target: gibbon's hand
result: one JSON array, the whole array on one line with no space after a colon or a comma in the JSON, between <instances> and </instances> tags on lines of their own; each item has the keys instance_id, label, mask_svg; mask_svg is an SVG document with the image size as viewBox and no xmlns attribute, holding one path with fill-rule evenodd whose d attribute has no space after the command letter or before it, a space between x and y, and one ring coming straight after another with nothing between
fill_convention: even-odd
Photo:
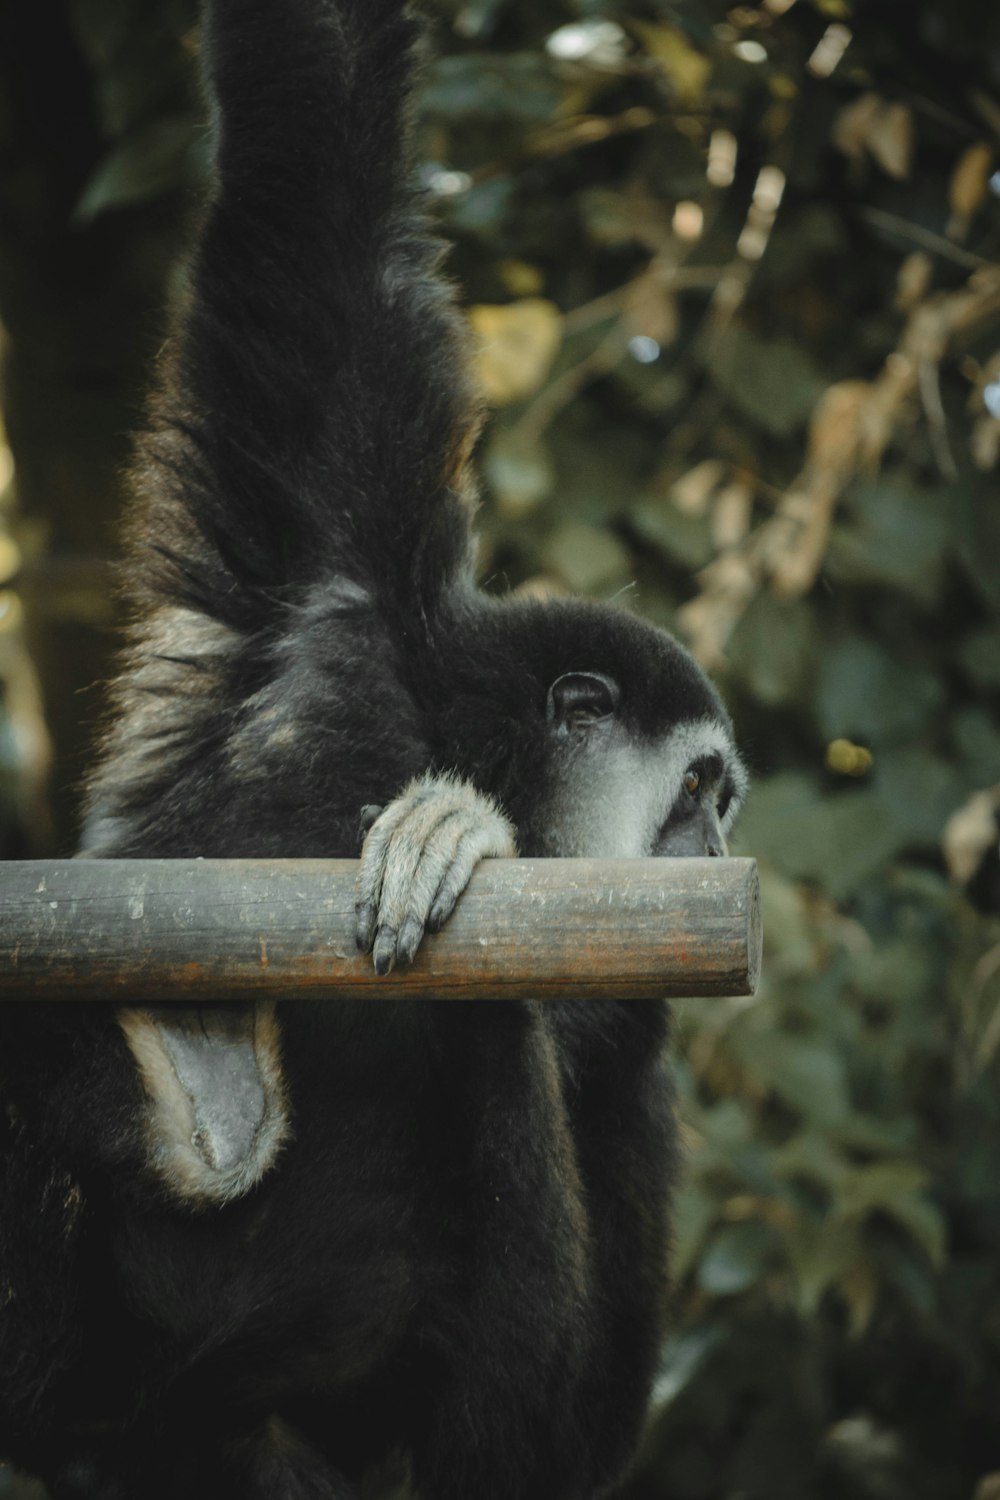
<instances>
[{"instance_id":1,"label":"gibbon's hand","mask_svg":"<svg viewBox=\"0 0 1000 1500\"><path fill-rule=\"evenodd\" d=\"M492 799L453 776L426 776L414 781L386 808L366 807L362 813L362 825L367 827L357 884L357 945L362 952L372 952L376 973L388 974L395 963L406 964L413 959L425 931L437 932L450 914L478 862L485 857L513 857L516 852L514 830Z\"/></svg>"}]
</instances>

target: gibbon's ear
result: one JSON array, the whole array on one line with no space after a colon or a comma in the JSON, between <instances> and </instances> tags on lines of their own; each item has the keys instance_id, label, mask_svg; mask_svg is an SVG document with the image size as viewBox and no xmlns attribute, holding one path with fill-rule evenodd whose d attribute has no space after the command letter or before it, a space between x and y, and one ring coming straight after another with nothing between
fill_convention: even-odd
<instances>
[{"instance_id":1,"label":"gibbon's ear","mask_svg":"<svg viewBox=\"0 0 1000 1500\"><path fill-rule=\"evenodd\" d=\"M614 717L620 698L620 690L614 680L601 673L571 672L558 677L549 688L547 700L547 720L557 733L566 734L570 729L583 727Z\"/></svg>"}]
</instances>

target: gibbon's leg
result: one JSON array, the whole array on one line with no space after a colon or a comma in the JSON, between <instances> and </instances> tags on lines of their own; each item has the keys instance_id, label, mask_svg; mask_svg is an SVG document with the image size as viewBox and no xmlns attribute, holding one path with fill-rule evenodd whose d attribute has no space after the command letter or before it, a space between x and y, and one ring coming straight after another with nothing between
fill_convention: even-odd
<instances>
[{"instance_id":1,"label":"gibbon's leg","mask_svg":"<svg viewBox=\"0 0 1000 1500\"><path fill-rule=\"evenodd\" d=\"M357 1489L329 1465L325 1457L305 1441L280 1418L272 1417L267 1421L259 1434L242 1445L234 1466L232 1500L357 1500ZM229 1500L228 1485L223 1484L223 1495Z\"/></svg>"},{"instance_id":2,"label":"gibbon's leg","mask_svg":"<svg viewBox=\"0 0 1000 1500\"><path fill-rule=\"evenodd\" d=\"M410 566L417 540L408 535L388 562L386 534L420 526L437 500L464 399L454 377L433 378L452 314L446 297L427 272L437 253L415 234L401 159L405 101L416 25L398 0L212 0L205 12L205 67L215 102L216 183L190 271L190 293L165 368L136 478L147 508L138 591L150 621L120 688L126 711L95 789L95 807L109 807L104 827L121 830L100 853L171 855L184 840L203 854L311 853L326 819L329 852L340 852L342 813L323 784L303 792L292 750L278 767L268 731L306 738L293 716L308 691L293 672L309 647L286 602L314 591L323 609L330 606L329 580L339 580L339 604L325 623L338 634L322 654L326 662L378 655L358 621L377 602L378 574ZM170 1192L191 1206L228 1201L245 1193L270 1167L287 1132L276 1024L269 1008L245 1006L190 1012L158 1007L121 1012L122 1026L146 1090L147 1161ZM341 712L329 749L332 779L370 729ZM279 839L259 831L283 787L296 812ZM182 619L188 635L175 644L156 621ZM419 747L382 757L420 766ZM459 525L452 550L462 555L468 538ZM123 792L117 766L135 774ZM179 830L168 822L170 807L180 807ZM135 752L149 723L146 758Z\"/></svg>"},{"instance_id":3,"label":"gibbon's leg","mask_svg":"<svg viewBox=\"0 0 1000 1500\"><path fill-rule=\"evenodd\" d=\"M326 1458L279 1417L268 1418L254 1434L234 1439L214 1427L212 1413L173 1415L174 1429L167 1438L160 1423L155 1433L142 1425L120 1443L107 1439L101 1452L64 1461L45 1477L54 1500L357 1500L357 1490Z\"/></svg>"},{"instance_id":4,"label":"gibbon's leg","mask_svg":"<svg viewBox=\"0 0 1000 1500\"><path fill-rule=\"evenodd\" d=\"M594 1299L591 1212L582 1184L561 1082L557 1048L544 1005L516 1002L450 1002L436 1004L439 1108L450 1123L437 1170L441 1186L441 1240L451 1248L447 1278L431 1290L415 1319L410 1356L415 1360L408 1438L418 1494L435 1500L588 1500L594 1491L588 1432L578 1393L589 1360L601 1357L590 1341Z\"/></svg>"}]
</instances>

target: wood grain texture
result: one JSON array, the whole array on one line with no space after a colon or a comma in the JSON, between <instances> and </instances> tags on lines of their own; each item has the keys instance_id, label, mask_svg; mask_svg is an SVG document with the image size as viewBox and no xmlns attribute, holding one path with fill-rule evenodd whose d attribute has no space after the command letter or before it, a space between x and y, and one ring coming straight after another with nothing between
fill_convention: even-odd
<instances>
[{"instance_id":1,"label":"wood grain texture","mask_svg":"<svg viewBox=\"0 0 1000 1500\"><path fill-rule=\"evenodd\" d=\"M281 998L637 998L754 993L760 968L761 926L757 869L753 859L631 859L627 860L487 860L481 864L442 933L426 939L412 966L379 979L354 944L354 861L89 860L9 862L0 866L0 999L102 999L125 1003L232 999L257 994Z\"/></svg>"}]
</instances>

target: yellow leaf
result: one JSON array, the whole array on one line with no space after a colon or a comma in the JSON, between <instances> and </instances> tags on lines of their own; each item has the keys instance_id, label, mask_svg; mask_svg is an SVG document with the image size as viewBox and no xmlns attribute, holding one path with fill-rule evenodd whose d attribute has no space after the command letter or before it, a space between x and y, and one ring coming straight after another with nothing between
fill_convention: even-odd
<instances>
[{"instance_id":1,"label":"yellow leaf","mask_svg":"<svg viewBox=\"0 0 1000 1500\"><path fill-rule=\"evenodd\" d=\"M724 486L714 499L711 518L711 532L714 545L721 550L737 546L746 538L751 526L753 502L753 488L745 479L739 478Z\"/></svg>"},{"instance_id":2,"label":"yellow leaf","mask_svg":"<svg viewBox=\"0 0 1000 1500\"><path fill-rule=\"evenodd\" d=\"M913 117L909 106L899 103L883 105L876 118L868 140L869 151L888 176L898 179L905 179L910 175L913 147Z\"/></svg>"},{"instance_id":3,"label":"yellow leaf","mask_svg":"<svg viewBox=\"0 0 1000 1500\"><path fill-rule=\"evenodd\" d=\"M839 111L834 120L831 134L833 142L837 149L851 161L860 161L863 157L875 122L883 103L875 92L865 92Z\"/></svg>"},{"instance_id":4,"label":"yellow leaf","mask_svg":"<svg viewBox=\"0 0 1000 1500\"><path fill-rule=\"evenodd\" d=\"M6 582L17 573L21 565L21 557L20 550L14 540L10 536L0 533L0 581Z\"/></svg>"},{"instance_id":5,"label":"yellow leaf","mask_svg":"<svg viewBox=\"0 0 1000 1500\"><path fill-rule=\"evenodd\" d=\"M20 598L12 589L0 590L0 633L12 632L20 628L23 623L23 606Z\"/></svg>"},{"instance_id":6,"label":"yellow leaf","mask_svg":"<svg viewBox=\"0 0 1000 1500\"><path fill-rule=\"evenodd\" d=\"M857 379L838 382L827 388L817 403L810 421L808 441L809 463L817 473L834 472L838 477L845 475L857 461L863 425L869 416L872 388L869 382Z\"/></svg>"},{"instance_id":7,"label":"yellow leaf","mask_svg":"<svg viewBox=\"0 0 1000 1500\"><path fill-rule=\"evenodd\" d=\"M887 174L899 180L910 175L913 149L913 117L909 107L900 103L889 103L873 92L866 92L841 110L834 121L832 136L835 146L851 160L860 161L867 151Z\"/></svg>"},{"instance_id":8,"label":"yellow leaf","mask_svg":"<svg viewBox=\"0 0 1000 1500\"><path fill-rule=\"evenodd\" d=\"M648 54L659 64L674 86L681 102L692 104L699 102L712 70L712 60L693 47L679 28L634 21L634 26L640 37Z\"/></svg>"},{"instance_id":9,"label":"yellow leaf","mask_svg":"<svg viewBox=\"0 0 1000 1500\"><path fill-rule=\"evenodd\" d=\"M828 769L837 774L857 777L865 775L874 763L874 757L869 749L839 737L828 744L825 757L825 763Z\"/></svg>"},{"instance_id":10,"label":"yellow leaf","mask_svg":"<svg viewBox=\"0 0 1000 1500\"><path fill-rule=\"evenodd\" d=\"M909 312L923 301L930 289L933 276L933 261L926 252L916 251L905 257L897 274L895 306L902 311Z\"/></svg>"},{"instance_id":11,"label":"yellow leaf","mask_svg":"<svg viewBox=\"0 0 1000 1500\"><path fill-rule=\"evenodd\" d=\"M544 276L539 268L525 261L514 259L507 259L498 263L497 268L506 289L515 297L528 297L537 295L544 287Z\"/></svg>"},{"instance_id":12,"label":"yellow leaf","mask_svg":"<svg viewBox=\"0 0 1000 1500\"><path fill-rule=\"evenodd\" d=\"M678 334L679 317L676 299L667 289L655 266L638 275L627 287L623 301L623 315L629 334L651 338L662 347L672 344Z\"/></svg>"},{"instance_id":13,"label":"yellow leaf","mask_svg":"<svg viewBox=\"0 0 1000 1500\"><path fill-rule=\"evenodd\" d=\"M971 220L985 199L994 162L994 153L991 146L983 142L977 142L966 149L958 159L949 183L949 201L952 217L948 227L953 238L962 239L967 233Z\"/></svg>"},{"instance_id":14,"label":"yellow leaf","mask_svg":"<svg viewBox=\"0 0 1000 1500\"><path fill-rule=\"evenodd\" d=\"M1000 809L1000 784L992 788L976 792L948 819L943 832L942 847L949 874L958 884L964 884L971 880L987 851L997 840L996 814Z\"/></svg>"},{"instance_id":15,"label":"yellow leaf","mask_svg":"<svg viewBox=\"0 0 1000 1500\"><path fill-rule=\"evenodd\" d=\"M719 460L707 459L702 461L675 481L670 490L670 499L685 514L695 516L703 515L707 512L710 499L722 482L725 475L725 465Z\"/></svg>"},{"instance_id":16,"label":"yellow leaf","mask_svg":"<svg viewBox=\"0 0 1000 1500\"><path fill-rule=\"evenodd\" d=\"M838 1279L838 1288L847 1306L851 1334L855 1337L860 1337L868 1326L876 1306L878 1291L878 1280L873 1267L867 1260L859 1259Z\"/></svg>"},{"instance_id":17,"label":"yellow leaf","mask_svg":"<svg viewBox=\"0 0 1000 1500\"><path fill-rule=\"evenodd\" d=\"M495 405L505 405L521 399L536 390L546 377L560 346L562 330L561 314L553 303L541 298L527 298L505 305L475 305L469 311L469 321L477 337L477 370L482 388L488 400Z\"/></svg>"}]
</instances>

